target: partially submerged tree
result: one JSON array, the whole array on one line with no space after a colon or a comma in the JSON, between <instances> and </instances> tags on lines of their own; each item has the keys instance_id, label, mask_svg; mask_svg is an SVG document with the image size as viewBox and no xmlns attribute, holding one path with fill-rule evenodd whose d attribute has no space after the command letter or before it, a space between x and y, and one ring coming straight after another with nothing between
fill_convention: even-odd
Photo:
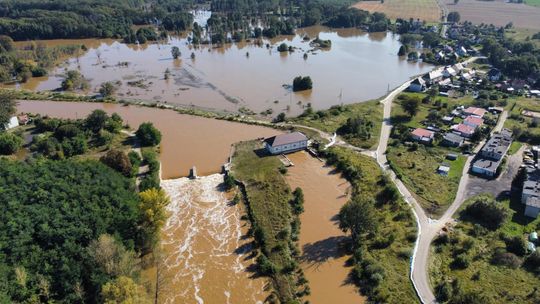
<instances>
[{"instance_id":1,"label":"partially submerged tree","mask_svg":"<svg viewBox=\"0 0 540 304\"><path fill-rule=\"evenodd\" d=\"M5 125L9 123L10 119L16 111L16 108L17 104L14 97L13 93L6 91L1 91L0 94L0 131L4 129Z\"/></svg>"},{"instance_id":2,"label":"partially submerged tree","mask_svg":"<svg viewBox=\"0 0 540 304\"><path fill-rule=\"evenodd\" d=\"M154 127L152 123L148 122L141 124L136 132L136 137L140 140L142 145L145 146L154 146L158 145L161 141L161 133L158 129Z\"/></svg>"}]
</instances>

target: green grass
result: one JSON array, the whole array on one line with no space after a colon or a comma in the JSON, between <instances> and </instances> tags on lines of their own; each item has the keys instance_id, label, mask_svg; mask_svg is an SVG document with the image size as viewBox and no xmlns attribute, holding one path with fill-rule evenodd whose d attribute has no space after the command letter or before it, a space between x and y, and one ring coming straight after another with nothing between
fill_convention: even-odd
<instances>
[{"instance_id":1,"label":"green grass","mask_svg":"<svg viewBox=\"0 0 540 304\"><path fill-rule=\"evenodd\" d=\"M505 33L506 36L514 39L521 42L526 41L532 42L534 44L538 47L540 47L540 40L538 39L531 39L533 35L539 32L538 30L530 29L521 29L511 28L513 29L506 30ZM538 3L537 6L540 6L540 0L534 0Z\"/></svg>"},{"instance_id":2,"label":"green grass","mask_svg":"<svg viewBox=\"0 0 540 304\"><path fill-rule=\"evenodd\" d=\"M536 112L540 112L540 98L531 98L520 97L516 98L513 98L509 100L512 105L510 108L508 118L503 126L516 132L521 132L523 136L517 136L517 140L523 142L529 142L535 144L540 143L540 125L533 124L533 118L524 116L521 114L523 110L527 110Z\"/></svg>"},{"instance_id":3,"label":"green grass","mask_svg":"<svg viewBox=\"0 0 540 304\"><path fill-rule=\"evenodd\" d=\"M540 7L540 0L525 0L525 3L528 5Z\"/></svg>"},{"instance_id":4,"label":"green grass","mask_svg":"<svg viewBox=\"0 0 540 304\"><path fill-rule=\"evenodd\" d=\"M431 214L437 217L443 214L448 207L454 200L465 163L467 158L460 155L457 160L453 161L447 160L446 155L451 151L443 148L419 146L415 151L404 145L388 146L387 156L390 163L397 175L415 195L416 198L425 210ZM450 171L448 176L443 176L437 173L437 169L442 163L446 163L450 165Z\"/></svg>"},{"instance_id":5,"label":"green grass","mask_svg":"<svg viewBox=\"0 0 540 304\"><path fill-rule=\"evenodd\" d=\"M286 239L278 237L279 232L291 231L291 223L293 217L289 203L292 197L290 189L285 180L278 170L282 165L278 158L274 156L267 156L262 154L262 143L254 141L237 143L233 157L232 172L236 178L242 181L246 185L247 203L253 228L261 231L264 241L258 240L261 246L261 250L278 270L272 277L275 289L284 303L295 298L297 273L292 273L283 271L293 260L292 251Z\"/></svg>"},{"instance_id":6,"label":"green grass","mask_svg":"<svg viewBox=\"0 0 540 304\"><path fill-rule=\"evenodd\" d=\"M345 140L354 145L363 148L370 149L377 146L382 124L383 106L379 101L374 100L365 102L337 107L322 111L319 111L307 116L299 117L291 120L295 123L315 128L329 133L333 133L337 131L339 127L346 123L347 119L352 118L363 117L373 123L373 128L371 132L371 138L367 140L362 140L352 137L346 137Z\"/></svg>"},{"instance_id":7,"label":"green grass","mask_svg":"<svg viewBox=\"0 0 540 304\"><path fill-rule=\"evenodd\" d=\"M521 148L523 144L522 143L517 141L513 141L509 149L508 154L508 155L512 155L514 154Z\"/></svg>"},{"instance_id":8,"label":"green grass","mask_svg":"<svg viewBox=\"0 0 540 304\"><path fill-rule=\"evenodd\" d=\"M511 201L507 199L500 202L509 208L511 213L509 220L500 228L495 231L484 230L480 233L475 231L474 224L461 219L450 234L450 243L443 245L433 244L432 246L429 270L432 282L435 286L444 281L459 279L462 291L482 293L488 299L483 303L537 303L538 297L529 297L531 292L540 285L540 278L522 267L515 269L491 264L490 259L497 248L505 248L505 244L500 235L527 237L527 234L537 229L540 223L540 218L534 219L528 218L523 215L523 206L519 201L519 196ZM463 246L464 242L472 242L473 246L465 253L471 257L471 263L466 269L457 269L451 265L455 255ZM479 280L472 279L478 272Z\"/></svg>"},{"instance_id":9,"label":"green grass","mask_svg":"<svg viewBox=\"0 0 540 304\"><path fill-rule=\"evenodd\" d=\"M384 279L377 288L378 292L386 297L385 303L414 303L419 302L417 298L409 278L409 258L412 253L413 243L416 237L416 224L408 205L401 200L384 204L376 203L377 213L377 220L381 223L377 236L367 240L361 244L367 246L367 257L374 260L386 270ZM370 197L376 202L379 194L389 182L384 178L380 168L374 159L341 147L332 147L327 151L330 162L340 168L354 167L357 172L361 172L361 177L349 180L354 188L353 195L360 195ZM376 241L391 235L395 236L395 240L387 248L379 248L375 245ZM360 284L360 288L367 287Z\"/></svg>"}]
</instances>

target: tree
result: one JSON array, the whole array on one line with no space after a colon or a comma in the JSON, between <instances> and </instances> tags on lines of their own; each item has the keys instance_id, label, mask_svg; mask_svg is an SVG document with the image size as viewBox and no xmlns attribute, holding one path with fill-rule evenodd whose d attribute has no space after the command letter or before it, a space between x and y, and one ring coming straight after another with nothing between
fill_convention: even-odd
<instances>
[{"instance_id":1,"label":"tree","mask_svg":"<svg viewBox=\"0 0 540 304\"><path fill-rule=\"evenodd\" d=\"M8 91L1 91L0 94L0 131L4 129L6 125L7 124L8 124L11 118L16 111L16 108L17 104L14 97L13 93L12 93Z\"/></svg>"},{"instance_id":2,"label":"tree","mask_svg":"<svg viewBox=\"0 0 540 304\"><path fill-rule=\"evenodd\" d=\"M284 122L286 118L286 114L282 112L278 114L274 120L275 124L276 123Z\"/></svg>"},{"instance_id":3,"label":"tree","mask_svg":"<svg viewBox=\"0 0 540 304\"><path fill-rule=\"evenodd\" d=\"M141 226L144 232L144 247L147 249L153 248L158 238L160 230L164 224L167 217L165 208L170 203L170 199L162 189L152 188L139 193L140 200L139 209L141 213Z\"/></svg>"},{"instance_id":4,"label":"tree","mask_svg":"<svg viewBox=\"0 0 540 304\"><path fill-rule=\"evenodd\" d=\"M371 233L375 233L378 229L379 224L374 206L374 202L372 200L356 196L342 207L339 213L339 227L342 231L346 232L350 231L353 240L356 244L361 239L364 234Z\"/></svg>"},{"instance_id":5,"label":"tree","mask_svg":"<svg viewBox=\"0 0 540 304\"><path fill-rule=\"evenodd\" d=\"M136 135L141 142L142 146L153 146L158 145L161 141L161 133L158 129L154 127L152 123L148 122L141 124L136 132Z\"/></svg>"},{"instance_id":6,"label":"tree","mask_svg":"<svg viewBox=\"0 0 540 304\"><path fill-rule=\"evenodd\" d=\"M20 148L22 144L22 138L14 134L6 132L2 132L4 133L0 133L0 155L10 155L18 151Z\"/></svg>"},{"instance_id":7,"label":"tree","mask_svg":"<svg viewBox=\"0 0 540 304\"><path fill-rule=\"evenodd\" d=\"M460 16L459 12L450 12L447 17L448 22L458 23L460 20Z\"/></svg>"},{"instance_id":8,"label":"tree","mask_svg":"<svg viewBox=\"0 0 540 304\"><path fill-rule=\"evenodd\" d=\"M79 90L84 90L88 88L88 82L79 71L75 70L70 70L64 75L64 79L61 84L62 89L66 91Z\"/></svg>"},{"instance_id":9,"label":"tree","mask_svg":"<svg viewBox=\"0 0 540 304\"><path fill-rule=\"evenodd\" d=\"M85 125L87 128L95 133L97 133L102 130L105 126L109 118L106 112L102 110L98 109L94 111L90 114L89 114L85 120Z\"/></svg>"},{"instance_id":10,"label":"tree","mask_svg":"<svg viewBox=\"0 0 540 304\"><path fill-rule=\"evenodd\" d=\"M474 198L471 204L468 205L463 212L463 214L469 217L483 226L489 229L495 230L502 226L508 217L509 213L507 209L503 205L499 203L489 196L482 195Z\"/></svg>"},{"instance_id":11,"label":"tree","mask_svg":"<svg viewBox=\"0 0 540 304\"><path fill-rule=\"evenodd\" d=\"M139 261L134 251L128 250L117 240L110 235L106 234L101 234L99 238L91 241L87 249L89 255L100 269L101 268L106 274L114 277L123 276L132 277L136 275L139 270Z\"/></svg>"},{"instance_id":12,"label":"tree","mask_svg":"<svg viewBox=\"0 0 540 304\"><path fill-rule=\"evenodd\" d=\"M280 52L287 52L289 49L288 45L286 43L282 43L278 46L277 50Z\"/></svg>"},{"instance_id":13,"label":"tree","mask_svg":"<svg viewBox=\"0 0 540 304\"><path fill-rule=\"evenodd\" d=\"M171 50L171 54L174 59L178 59L181 55L180 49L176 46L173 46Z\"/></svg>"},{"instance_id":14,"label":"tree","mask_svg":"<svg viewBox=\"0 0 540 304\"><path fill-rule=\"evenodd\" d=\"M123 151L117 150L110 150L100 158L100 161L109 167L121 173L127 177L131 176L132 172L132 165L129 158Z\"/></svg>"},{"instance_id":15,"label":"tree","mask_svg":"<svg viewBox=\"0 0 540 304\"><path fill-rule=\"evenodd\" d=\"M112 97L116 91L117 88L116 87L112 82L106 82L101 84L99 91L102 96L106 98Z\"/></svg>"},{"instance_id":16,"label":"tree","mask_svg":"<svg viewBox=\"0 0 540 304\"><path fill-rule=\"evenodd\" d=\"M408 46L404 44L404 45L401 46L398 52L398 56L403 56L407 55L408 51Z\"/></svg>"},{"instance_id":17,"label":"tree","mask_svg":"<svg viewBox=\"0 0 540 304\"><path fill-rule=\"evenodd\" d=\"M401 101L401 106L404 112L405 112L411 117L413 117L418 113L420 102L419 98L415 97L407 97Z\"/></svg>"},{"instance_id":18,"label":"tree","mask_svg":"<svg viewBox=\"0 0 540 304\"><path fill-rule=\"evenodd\" d=\"M303 76L299 76L293 79L293 92L307 90L312 89L313 85L311 78L309 76L301 77Z\"/></svg>"},{"instance_id":19,"label":"tree","mask_svg":"<svg viewBox=\"0 0 540 304\"><path fill-rule=\"evenodd\" d=\"M121 276L116 279L105 284L102 288L101 295L103 299L103 304L148 304L152 303L149 298L145 291L144 287L134 282L130 277Z\"/></svg>"}]
</instances>

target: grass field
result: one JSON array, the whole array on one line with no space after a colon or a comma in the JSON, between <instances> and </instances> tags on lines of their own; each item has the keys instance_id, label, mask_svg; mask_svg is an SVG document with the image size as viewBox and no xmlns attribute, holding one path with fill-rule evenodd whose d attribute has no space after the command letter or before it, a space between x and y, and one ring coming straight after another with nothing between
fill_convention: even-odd
<instances>
[{"instance_id":1,"label":"grass field","mask_svg":"<svg viewBox=\"0 0 540 304\"><path fill-rule=\"evenodd\" d=\"M540 112L540 98L528 98L521 97L517 98L511 99L509 101L512 105L509 112L508 118L505 123L504 127L521 133L525 136L518 136L518 140L522 141L526 141L533 144L537 144L540 143L540 125L537 119L535 119L521 115L523 110L527 110L536 112Z\"/></svg>"},{"instance_id":2,"label":"grass field","mask_svg":"<svg viewBox=\"0 0 540 304\"><path fill-rule=\"evenodd\" d=\"M456 161L450 161L445 159L448 150L441 148L419 146L416 151L404 145L388 146L387 156L392 167L398 176L415 195L419 202L425 210L436 217L442 215L447 208L454 200L465 163L466 159L464 156L460 155ZM441 163L446 163L450 165L450 171L448 176L442 176L436 172Z\"/></svg>"},{"instance_id":3,"label":"grass field","mask_svg":"<svg viewBox=\"0 0 540 304\"><path fill-rule=\"evenodd\" d=\"M533 6L540 7L540 0L525 0L525 3L528 5Z\"/></svg>"},{"instance_id":4,"label":"grass field","mask_svg":"<svg viewBox=\"0 0 540 304\"><path fill-rule=\"evenodd\" d=\"M371 12L381 12L386 14L389 18L394 19L400 18L407 19L411 18L423 20L429 22L437 22L441 20L441 10L436 1L437 0L385 0L383 4L381 1L361 1L355 4L354 7Z\"/></svg>"},{"instance_id":5,"label":"grass field","mask_svg":"<svg viewBox=\"0 0 540 304\"><path fill-rule=\"evenodd\" d=\"M526 4L509 3L505 0L486 1L470 0L460 0L458 4L454 4L454 0L444 0L443 2L446 6L449 12L455 11L459 12L462 21L469 21L476 24L493 24L497 26L504 26L512 21L514 27L527 29L540 30L540 7L525 5ZM534 3L540 2L537 0L528 0Z\"/></svg>"},{"instance_id":6,"label":"grass field","mask_svg":"<svg viewBox=\"0 0 540 304\"><path fill-rule=\"evenodd\" d=\"M369 149L375 147L378 143L382 123L383 107L379 101L374 100L355 104L340 106L341 111L337 108L316 112L311 115L296 118L291 121L296 123L312 127L331 133L335 132L340 127L350 118L363 117L370 121L373 125L370 139L366 140L362 140L351 137L346 137L345 140L354 145L363 148Z\"/></svg>"},{"instance_id":7,"label":"grass field","mask_svg":"<svg viewBox=\"0 0 540 304\"><path fill-rule=\"evenodd\" d=\"M279 170L282 165L277 157L264 155L261 142L253 141L236 144L233 159L232 172L236 178L242 181L246 185L247 204L255 236L260 244L261 250L275 268L274 273L269 275L273 280L275 288L281 301L287 302L295 299L297 276L302 272L290 271L291 265L297 265L292 253L295 249L289 247L288 237L280 236L287 230L290 235L291 223L294 219L289 202L292 198L291 191ZM295 242L290 242L295 246Z\"/></svg>"},{"instance_id":8,"label":"grass field","mask_svg":"<svg viewBox=\"0 0 540 304\"><path fill-rule=\"evenodd\" d=\"M481 294L486 298L481 303L538 303L538 296L534 291L540 284L540 278L527 270L522 266L515 269L507 266L500 266L490 263L495 250L506 250L506 245L501 236L511 237L516 236L526 238L527 234L537 229L540 223L540 219L533 220L523 215L523 206L519 202L519 196L511 204L509 199L499 202L509 208L511 213L508 221L500 228L494 231L483 229L467 221L459 220L457 225L449 235L451 240L446 244L433 243L430 261L430 275L432 283L435 287L444 281L449 282L455 279L459 281L460 289L466 292L473 292ZM465 269L453 266L456 255L464 254L470 258L470 264ZM518 257L523 261L525 257ZM464 247L469 249L463 251Z\"/></svg>"},{"instance_id":9,"label":"grass field","mask_svg":"<svg viewBox=\"0 0 540 304\"><path fill-rule=\"evenodd\" d=\"M517 41L528 41L534 44L538 47L540 48L540 39L531 39L531 37L535 34L539 32L539 30L525 29L511 28L513 29L506 30L505 33L506 36L514 39Z\"/></svg>"},{"instance_id":10,"label":"grass field","mask_svg":"<svg viewBox=\"0 0 540 304\"><path fill-rule=\"evenodd\" d=\"M378 286L364 286L360 283L361 290L367 288L374 288L374 293L381 296L386 300L380 301L370 298L375 303L414 303L418 301L409 278L409 258L412 253L413 243L416 237L416 226L409 206L401 200L384 204L375 203L377 210L377 221L381 223L376 237L370 238L362 242L362 246L365 250L365 259L373 260L384 269L384 278ZM375 160L369 157L341 147L334 147L328 150L338 162L337 167L354 167L356 171L362 173L357 178L349 179L354 188L353 195L361 195L372 199L377 203L378 196L385 187L381 170ZM390 236L395 239L386 247L376 244Z\"/></svg>"}]
</instances>

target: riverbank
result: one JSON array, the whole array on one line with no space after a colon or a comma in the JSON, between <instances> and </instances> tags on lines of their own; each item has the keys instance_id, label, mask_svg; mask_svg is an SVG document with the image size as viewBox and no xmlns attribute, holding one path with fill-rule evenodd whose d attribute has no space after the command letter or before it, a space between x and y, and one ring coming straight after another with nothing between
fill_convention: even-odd
<instances>
[{"instance_id":1,"label":"riverbank","mask_svg":"<svg viewBox=\"0 0 540 304\"><path fill-rule=\"evenodd\" d=\"M280 170L283 166L276 156L267 156L260 142L251 141L236 144L232 160L231 174L240 181L252 228L252 232L257 242L259 251L257 259L258 268L260 273L272 279L275 292L271 295L275 300L279 299L280 303L288 303L309 294L309 288L298 263L300 256L297 241L300 225L300 220L293 212L291 204L293 196Z\"/></svg>"}]
</instances>

